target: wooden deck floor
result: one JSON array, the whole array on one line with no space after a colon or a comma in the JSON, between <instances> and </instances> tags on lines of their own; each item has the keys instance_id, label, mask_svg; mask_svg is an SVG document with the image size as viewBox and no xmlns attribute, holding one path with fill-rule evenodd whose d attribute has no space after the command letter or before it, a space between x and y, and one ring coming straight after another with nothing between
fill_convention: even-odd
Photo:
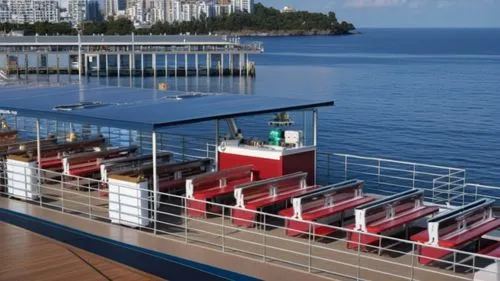
<instances>
[{"instance_id":1,"label":"wooden deck floor","mask_svg":"<svg viewBox=\"0 0 500 281\"><path fill-rule=\"evenodd\" d=\"M163 280L158 278L79 249L61 243L16 226L11 225L4 222L0 222L0 249L1 253L0 280L6 281L11 280L118 280L135 280L139 281L146 280Z\"/></svg>"}]
</instances>

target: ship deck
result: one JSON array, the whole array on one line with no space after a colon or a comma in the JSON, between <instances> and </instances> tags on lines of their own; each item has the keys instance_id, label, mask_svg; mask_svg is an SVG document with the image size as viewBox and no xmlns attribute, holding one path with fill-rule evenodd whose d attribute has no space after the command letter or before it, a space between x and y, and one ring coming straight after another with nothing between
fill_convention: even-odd
<instances>
[{"instance_id":1,"label":"ship deck","mask_svg":"<svg viewBox=\"0 0 500 281\"><path fill-rule=\"evenodd\" d=\"M446 280L473 279L473 272L451 271L445 268L434 267L430 268L419 264L406 245L401 245L379 256L375 253L361 252L346 249L346 242L343 237L335 236L310 242L312 246L307 245L308 239L287 237L282 228L252 229L237 229L231 226L231 218L211 217L199 219L192 218L187 221L189 227L185 227L185 221L179 218L182 214L181 202L175 202L175 198L163 199L167 205L160 208L162 212L159 216L156 235L149 229L138 229L107 223L107 198L100 198L96 191L91 193L92 207L89 211L89 192L85 191L65 190L62 194L49 192L49 188L44 191L44 198L50 198L42 208L34 204L0 197L0 207L29 215L93 234L147 249L157 251L266 280L279 280L287 276L287 280L353 280L353 276L370 280L408 280L411 273L414 280ZM304 266L309 263L311 270L309 274ZM60 206L64 206L64 212L60 212ZM87 220L91 212L93 220ZM308 262L309 254L314 258ZM412 263L413 270L407 266ZM353 265L362 264L361 268Z\"/></svg>"},{"instance_id":2,"label":"ship deck","mask_svg":"<svg viewBox=\"0 0 500 281\"><path fill-rule=\"evenodd\" d=\"M4 222L0 222L0 235L3 239L0 242L0 250L2 254L2 266L0 270L0 279L5 281L12 280L95 280L131 280L129 281L164 280L151 275L109 260L96 255L40 235L27 230Z\"/></svg>"}]
</instances>

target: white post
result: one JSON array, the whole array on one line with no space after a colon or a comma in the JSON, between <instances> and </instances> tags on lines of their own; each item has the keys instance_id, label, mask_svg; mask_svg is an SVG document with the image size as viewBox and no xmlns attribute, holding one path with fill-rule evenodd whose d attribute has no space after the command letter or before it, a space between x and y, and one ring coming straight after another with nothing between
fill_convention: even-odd
<instances>
[{"instance_id":1,"label":"white post","mask_svg":"<svg viewBox=\"0 0 500 281\"><path fill-rule=\"evenodd\" d=\"M152 56L152 60L153 74L155 78L157 75L156 68L157 70L156 63L156 53L153 53Z\"/></svg>"},{"instance_id":2,"label":"white post","mask_svg":"<svg viewBox=\"0 0 500 281\"><path fill-rule=\"evenodd\" d=\"M187 78L188 74L188 55L186 52L184 57L185 63L185 75Z\"/></svg>"},{"instance_id":3,"label":"white post","mask_svg":"<svg viewBox=\"0 0 500 281\"><path fill-rule=\"evenodd\" d=\"M42 201L41 182L41 177L40 179L41 171L41 151L40 132L40 123L39 119L36 119L36 129L37 149L37 174L38 182L37 180L39 197L40 202L40 206L42 206Z\"/></svg>"},{"instance_id":4,"label":"white post","mask_svg":"<svg viewBox=\"0 0 500 281\"><path fill-rule=\"evenodd\" d=\"M118 52L117 56L116 61L117 59L117 77L120 78L120 73L121 69L120 71L121 65L121 56Z\"/></svg>"},{"instance_id":5,"label":"white post","mask_svg":"<svg viewBox=\"0 0 500 281\"><path fill-rule=\"evenodd\" d=\"M318 132L317 128L318 124L318 113L317 109L314 109L313 112L313 121L312 119L313 125L313 145L315 146L315 150L314 164L315 162L314 171L314 184L316 184L316 179L317 173L316 168L317 170L317 138Z\"/></svg>"},{"instance_id":6,"label":"white post","mask_svg":"<svg viewBox=\"0 0 500 281\"><path fill-rule=\"evenodd\" d=\"M199 74L199 60L198 55L200 54L196 53L195 58L195 63L196 67L195 65L196 72L196 76L200 75Z\"/></svg>"},{"instance_id":7,"label":"white post","mask_svg":"<svg viewBox=\"0 0 500 281\"><path fill-rule=\"evenodd\" d=\"M144 53L141 52L141 76L144 77Z\"/></svg>"},{"instance_id":8,"label":"white post","mask_svg":"<svg viewBox=\"0 0 500 281\"><path fill-rule=\"evenodd\" d=\"M239 75L241 78L242 74L242 66L243 62L242 53L239 53Z\"/></svg>"},{"instance_id":9,"label":"white post","mask_svg":"<svg viewBox=\"0 0 500 281\"><path fill-rule=\"evenodd\" d=\"M100 53L98 53L97 56L97 76L99 79L100 75Z\"/></svg>"},{"instance_id":10,"label":"white post","mask_svg":"<svg viewBox=\"0 0 500 281\"><path fill-rule=\"evenodd\" d=\"M78 69L79 83L81 83L82 73L81 68L82 70L82 64L81 57L82 59L81 48L81 38L79 33L78 36Z\"/></svg>"},{"instance_id":11,"label":"white post","mask_svg":"<svg viewBox=\"0 0 500 281\"><path fill-rule=\"evenodd\" d=\"M176 52L174 59L174 66L175 76L177 76L178 60L178 56Z\"/></svg>"},{"instance_id":12,"label":"white post","mask_svg":"<svg viewBox=\"0 0 500 281\"><path fill-rule=\"evenodd\" d=\"M207 53L206 61L207 69L207 76L210 76L211 60L210 53Z\"/></svg>"},{"instance_id":13,"label":"white post","mask_svg":"<svg viewBox=\"0 0 500 281\"><path fill-rule=\"evenodd\" d=\"M109 77L109 59L108 54L105 54L105 61L106 73L106 77Z\"/></svg>"},{"instance_id":14,"label":"white post","mask_svg":"<svg viewBox=\"0 0 500 281\"><path fill-rule=\"evenodd\" d=\"M215 170L218 171L218 152L219 141L220 127L219 121L217 118L216 123L216 131L215 148Z\"/></svg>"},{"instance_id":15,"label":"white post","mask_svg":"<svg viewBox=\"0 0 500 281\"><path fill-rule=\"evenodd\" d=\"M224 71L224 55L222 52L221 57L221 63L219 71L219 75L223 75Z\"/></svg>"},{"instance_id":16,"label":"white post","mask_svg":"<svg viewBox=\"0 0 500 281\"><path fill-rule=\"evenodd\" d=\"M249 58L248 54L245 54L245 65L246 75L249 76L249 68L248 70L249 62Z\"/></svg>"},{"instance_id":17,"label":"white post","mask_svg":"<svg viewBox=\"0 0 500 281\"><path fill-rule=\"evenodd\" d=\"M153 177L153 203L154 217L153 215L154 223L154 232L156 235L157 227L157 204L158 186L157 165L157 154L156 135L156 131L157 130L153 129L152 136L152 145Z\"/></svg>"}]
</instances>

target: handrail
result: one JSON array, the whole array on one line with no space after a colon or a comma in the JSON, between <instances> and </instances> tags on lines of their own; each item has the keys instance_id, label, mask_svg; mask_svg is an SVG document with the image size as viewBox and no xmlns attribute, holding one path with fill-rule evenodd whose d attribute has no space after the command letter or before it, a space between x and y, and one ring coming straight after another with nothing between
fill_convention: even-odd
<instances>
[{"instance_id":1,"label":"handrail","mask_svg":"<svg viewBox=\"0 0 500 281\"><path fill-rule=\"evenodd\" d=\"M183 239L184 243L206 243L218 247L220 251L232 250L236 253L248 253L252 252L266 260L270 258L285 264L294 265L309 271L328 272L340 275L345 274L349 279L357 276L329 264L343 264L369 272L376 272L390 276L399 276L403 279L412 280L413 272L422 271L431 274L437 278L445 276L460 279L467 280L468 276L449 271L444 271L430 267L418 267L411 262L419 255L416 250L418 246L430 246L422 243L374 234L372 235L395 242L405 243L413 249L409 252L393 249L383 249L387 251L407 256L409 262L400 263L401 261L369 254L363 254L363 262L348 262L347 256L359 256L361 251L351 252L322 243L317 243L310 239L293 239L275 235L280 232L256 231L233 226L228 222L232 217L230 211L236 208L212 201L213 206L221 208L224 214L209 211L209 215L220 217L220 221L216 219L195 219L187 217L185 211L178 212L174 210L188 210L185 203L179 205L176 200L167 200L159 204L166 208L156 209L151 205L146 205L138 208L147 212L157 212L162 217L174 218L173 221L162 219L158 219L150 225L140 228L152 233L145 235L169 234L157 236L166 239ZM91 185L81 185L77 182L80 177L54 179L55 184L41 186L44 192L43 197L49 198L50 194L68 194L72 196L53 197L62 203L43 202L42 207L54 209L64 212L75 212L90 219L107 220L108 217L99 213L108 209L100 205L104 199L95 196L93 192L99 190ZM253 210L247 210L263 217L264 221L255 222L264 230L271 226L283 230L285 228L272 222L285 219L281 216ZM500 259L480 254L445 248L439 246L434 248L450 251L454 256L463 255L470 257L475 261L478 257L496 261ZM482 268L475 264L462 264L457 260L447 261L439 261L454 267L464 267L474 272ZM310 221L312 227L309 231L314 227L329 227L345 233L356 233L357 231ZM304 258L291 260L279 255L268 255L266 251L279 251ZM183 196L159 192L156 194L170 198L175 198L183 202L187 199ZM119 203L117 193L110 192L110 197L106 201L112 204ZM89 192L63 188L68 185L84 187ZM262 238L262 240L246 239L244 233ZM388 265L394 269L386 273L377 264L381 265L386 269ZM59 173L48 170L41 170L55 176ZM123 207L138 207L131 204L123 203ZM127 198L134 198L133 195L119 194ZM265 242L270 240L279 241L279 246L275 243ZM251 247L251 251L242 245L256 245ZM324 261L325 263L308 262L307 260L318 261ZM126 210L121 210L125 214L134 215ZM41 199L31 200L37 204ZM208 236L218 238L206 240ZM98 179L91 182L100 183ZM343 237L338 241L346 241ZM310 251L302 250L310 247ZM258 251L261 247L263 252ZM285 218L291 220L295 218Z\"/></svg>"}]
</instances>

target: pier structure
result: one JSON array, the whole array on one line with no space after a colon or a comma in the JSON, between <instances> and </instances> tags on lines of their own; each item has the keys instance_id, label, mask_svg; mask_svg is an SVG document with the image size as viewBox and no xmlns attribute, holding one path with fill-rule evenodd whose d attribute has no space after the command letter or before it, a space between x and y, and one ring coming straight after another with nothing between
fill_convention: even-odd
<instances>
[{"instance_id":1,"label":"pier structure","mask_svg":"<svg viewBox=\"0 0 500 281\"><path fill-rule=\"evenodd\" d=\"M261 42L249 43L241 43L239 39L235 37L207 35L203 36L193 35L132 35L46 36L0 36L0 67L7 75L18 74L77 74L81 76L217 76L255 76L255 63L250 60L250 55L255 55L264 52Z\"/></svg>"}]
</instances>

